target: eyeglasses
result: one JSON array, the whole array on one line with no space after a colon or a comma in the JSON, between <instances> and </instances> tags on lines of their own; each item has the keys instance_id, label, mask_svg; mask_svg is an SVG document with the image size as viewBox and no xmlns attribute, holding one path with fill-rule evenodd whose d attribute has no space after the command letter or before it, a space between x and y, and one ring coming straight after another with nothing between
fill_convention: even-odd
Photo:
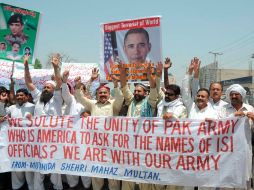
<instances>
[{"instance_id":1,"label":"eyeglasses","mask_svg":"<svg viewBox=\"0 0 254 190\"><path fill-rule=\"evenodd\" d=\"M175 94L173 93L165 93L165 96L175 96Z\"/></svg>"}]
</instances>

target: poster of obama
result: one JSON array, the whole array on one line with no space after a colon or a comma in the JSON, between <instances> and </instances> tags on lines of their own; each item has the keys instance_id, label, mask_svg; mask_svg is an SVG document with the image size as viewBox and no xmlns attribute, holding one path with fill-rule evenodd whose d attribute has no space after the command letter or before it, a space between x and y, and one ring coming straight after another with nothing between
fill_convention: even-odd
<instances>
[{"instance_id":1,"label":"poster of obama","mask_svg":"<svg viewBox=\"0 0 254 190\"><path fill-rule=\"evenodd\" d=\"M126 69L128 82L133 83L140 81L148 81L146 72L146 68L150 62L153 68L158 62L162 61L162 57L161 28L161 19L160 15L155 17L152 17L130 20L121 21L101 24L101 31L103 39L102 51L102 58L100 62L100 67L101 71L100 77L101 81L105 81L106 82L111 80L111 74L115 75L119 75L118 64L122 63Z\"/></svg>"},{"instance_id":2,"label":"poster of obama","mask_svg":"<svg viewBox=\"0 0 254 190\"><path fill-rule=\"evenodd\" d=\"M30 55L29 63L32 64L32 59L34 55L37 34L40 17L40 13L35 11L10 5L5 4L0 2L0 42L1 46L0 55L0 59L4 59L11 60L17 62L23 62L24 55Z\"/></svg>"}]
</instances>

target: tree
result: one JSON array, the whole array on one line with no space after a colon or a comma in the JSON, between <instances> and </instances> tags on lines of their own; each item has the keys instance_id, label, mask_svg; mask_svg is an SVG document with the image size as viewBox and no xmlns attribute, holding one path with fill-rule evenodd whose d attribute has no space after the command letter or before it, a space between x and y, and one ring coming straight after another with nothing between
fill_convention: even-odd
<instances>
[{"instance_id":1,"label":"tree","mask_svg":"<svg viewBox=\"0 0 254 190\"><path fill-rule=\"evenodd\" d=\"M42 65L39 59L37 57L35 60L34 69L41 69L42 67Z\"/></svg>"}]
</instances>

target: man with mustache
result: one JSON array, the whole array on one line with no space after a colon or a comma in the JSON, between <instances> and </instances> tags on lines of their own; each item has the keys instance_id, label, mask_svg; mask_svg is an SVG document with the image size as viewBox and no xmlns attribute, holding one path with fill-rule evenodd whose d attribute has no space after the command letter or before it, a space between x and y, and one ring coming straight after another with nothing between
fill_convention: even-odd
<instances>
[{"instance_id":1,"label":"man with mustache","mask_svg":"<svg viewBox=\"0 0 254 190\"><path fill-rule=\"evenodd\" d=\"M51 80L45 82L42 92L41 93L34 84L33 84L28 65L29 55L25 55L24 58L24 62L25 70L24 74L25 82L27 87L30 91L34 101L35 105L34 116L39 116L43 115L52 116L61 116L62 114L62 106L63 100L61 94L60 88L61 84L61 78L59 72L59 67L58 67L60 60L60 54L55 54L52 59L51 62L53 66L56 80L56 82ZM34 189L39 190L45 190L43 182L44 180L44 175L39 173L40 172L35 172L34 177ZM53 183L54 189L60 190L63 189L62 183L61 176L60 174L51 174L51 182Z\"/></svg>"},{"instance_id":2,"label":"man with mustache","mask_svg":"<svg viewBox=\"0 0 254 190\"><path fill-rule=\"evenodd\" d=\"M21 88L16 91L16 96L15 94L16 100L16 104L6 108L6 111L7 115L13 118L24 118L33 115L34 111L34 104L28 102L28 97L29 93L27 89L25 89ZM28 187L29 190L34 190L34 172L11 172L12 184L12 188L15 190L15 189L19 189L24 186L26 180Z\"/></svg>"},{"instance_id":3,"label":"man with mustache","mask_svg":"<svg viewBox=\"0 0 254 190\"><path fill-rule=\"evenodd\" d=\"M112 77L112 79L114 83L114 95L115 95L113 99L110 98L110 89L109 87L105 85L100 85L98 89L97 87L96 94L97 100L92 100L84 96L84 95L81 89L82 84L81 82L81 78L80 76L75 79L75 85L76 83L75 90L75 95L77 99L77 101L81 103L86 109L86 110L91 112L91 116L118 116L119 113L121 109L124 99L120 90L118 87L118 83ZM104 179L102 178L98 178L94 177L93 176L92 181L93 190L101 190L104 184ZM109 179L109 189L112 190L120 190L120 182L119 180Z\"/></svg>"},{"instance_id":4,"label":"man with mustache","mask_svg":"<svg viewBox=\"0 0 254 190\"><path fill-rule=\"evenodd\" d=\"M195 97L195 102L193 101L190 86L190 78L194 70L194 78L198 78L197 77L199 73L200 60L196 57L195 56L193 60L192 60L188 70L188 73L183 80L182 89L182 98L184 103L187 108L188 112L188 118L193 119L216 119L219 117L217 112L209 103L209 98L210 94L208 89L204 88L200 88L197 92L196 96Z\"/></svg>"},{"instance_id":5,"label":"man with mustache","mask_svg":"<svg viewBox=\"0 0 254 190\"><path fill-rule=\"evenodd\" d=\"M156 81L156 85L159 96L159 102L157 106L157 117L161 117L164 119L169 119L176 118L174 119L182 118L186 118L187 116L187 111L181 99L181 91L179 86L174 84L169 84L168 75L168 70L172 65L172 64L169 58L166 58L164 64L164 84L165 88L163 91L159 88L160 84L160 80L162 73L162 68L163 68L162 64L158 63L156 69L156 76L157 74Z\"/></svg>"},{"instance_id":6,"label":"man with mustache","mask_svg":"<svg viewBox=\"0 0 254 190\"><path fill-rule=\"evenodd\" d=\"M228 103L224 101L221 99L223 91L223 87L221 83L219 82L212 82L210 85L209 89L210 95L209 102L214 109L219 112L222 108L223 107L228 104ZM198 74L193 78L192 87L192 92L196 93L195 92L199 89L199 76ZM196 69L198 69L197 71L199 74L199 68Z\"/></svg>"},{"instance_id":7,"label":"man with mustache","mask_svg":"<svg viewBox=\"0 0 254 190\"><path fill-rule=\"evenodd\" d=\"M226 97L229 102L230 103L223 107L220 113L220 117L225 118L225 117L242 116L246 116L246 118L244 126L246 130L246 136L250 141L252 134L249 130L253 130L254 113L254 109L251 105L244 103L244 101L246 97L246 91L241 85L237 84L232 84L234 85L229 86L226 91ZM247 182L247 190L251 189L251 183L250 178L254 176L253 175L252 160L252 144L249 144L249 148L247 153L248 155L248 163L247 175L249 179ZM233 189L231 188L220 188L220 190Z\"/></svg>"},{"instance_id":8,"label":"man with mustache","mask_svg":"<svg viewBox=\"0 0 254 190\"><path fill-rule=\"evenodd\" d=\"M187 75L185 77L182 82L182 99L188 111L188 118L191 119L199 119L212 121L210 120L214 119L218 119L219 115L217 111L210 105L209 100L210 93L208 89L204 88L200 88L197 92L193 92L193 89L190 89L190 79L193 72L194 72L194 79L198 77L199 73L199 69L201 61L196 57L193 58L189 67ZM211 190L215 188L205 187L198 187L199 190ZM187 190L192 190L195 188L193 187L189 187L185 186L184 189ZM195 101L193 99L194 97Z\"/></svg>"}]
</instances>

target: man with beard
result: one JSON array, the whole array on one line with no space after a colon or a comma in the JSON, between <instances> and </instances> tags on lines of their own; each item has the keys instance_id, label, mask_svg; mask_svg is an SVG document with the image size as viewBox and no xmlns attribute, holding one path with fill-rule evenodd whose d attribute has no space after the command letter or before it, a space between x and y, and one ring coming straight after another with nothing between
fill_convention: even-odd
<instances>
[{"instance_id":1,"label":"man with beard","mask_svg":"<svg viewBox=\"0 0 254 190\"><path fill-rule=\"evenodd\" d=\"M174 84L170 84L165 87L166 91L165 92L165 97L160 102L157 106L157 117L161 117L164 119L169 119L176 118L174 119L182 118L186 118L187 116L187 112L186 108L180 98L180 88L179 86Z\"/></svg>"},{"instance_id":2,"label":"man with beard","mask_svg":"<svg viewBox=\"0 0 254 190\"><path fill-rule=\"evenodd\" d=\"M61 78L57 77L59 76L59 67L58 67L60 60L60 56L61 55L57 54L52 58L51 62L53 66L55 75L56 77L56 82L51 80L45 82L42 93L40 92L34 84L33 84L28 65L29 55L25 55L24 58L24 64L25 70L24 74L25 82L27 87L30 91L33 98L33 100L35 104L34 116L39 116L43 115L52 116L61 116L62 114L62 106L63 100L61 94L60 88L61 82ZM34 185L35 183L34 189L39 190L44 190L44 186L43 182L44 178L44 175L39 173L40 172L36 172L34 176ZM54 189L58 189L59 190L63 189L62 183L61 176L60 174L51 174L51 181L54 185Z\"/></svg>"},{"instance_id":3,"label":"man with beard","mask_svg":"<svg viewBox=\"0 0 254 190\"><path fill-rule=\"evenodd\" d=\"M220 113L220 117L224 118L226 117L241 116L245 116L249 119L246 119L244 126L246 131L246 138L250 140L248 141L249 143L251 138L251 134L250 130L253 130L254 113L254 109L251 105L244 103L244 100L246 96L246 91L241 85L237 84L234 84L227 88L226 93L226 97L229 102L229 104L223 107ZM248 175L249 179L247 182L247 190L251 189L251 183L250 178L253 177L252 164L252 144L249 144L249 148L247 154L248 158L247 169L247 177ZM220 188L221 190L229 189L231 188Z\"/></svg>"},{"instance_id":4,"label":"man with beard","mask_svg":"<svg viewBox=\"0 0 254 190\"><path fill-rule=\"evenodd\" d=\"M85 97L81 89L82 84L81 82L81 78L80 76L75 79L76 86L75 87L76 90L75 95L78 101L79 102L85 107L87 111L90 111L92 117L93 116L118 116L119 113L121 109L124 99L120 90L118 87L118 82L113 79L112 79L114 83L114 99L110 99L110 89L108 86L104 85L99 86L99 87L96 91L96 95L97 99L96 100L92 100ZM104 184L104 179L102 178L98 178L94 177L93 176L92 181L93 190L101 190ZM110 179L108 180L109 184L109 190L120 190L120 181L118 180Z\"/></svg>"},{"instance_id":5,"label":"man with beard","mask_svg":"<svg viewBox=\"0 0 254 190\"><path fill-rule=\"evenodd\" d=\"M164 64L164 84L165 88L163 91L159 88L157 87L160 87L160 79L162 75L162 69L163 67L161 63L158 63L156 67L156 85L157 91L159 95L159 102L157 106L157 117L161 117L164 119L169 119L176 118L174 119L181 118L186 118L187 116L187 111L185 106L184 106L180 96L181 91L179 86L174 84L169 84L168 75L168 70L172 65L172 64L169 58L166 58Z\"/></svg>"},{"instance_id":6,"label":"man with beard","mask_svg":"<svg viewBox=\"0 0 254 190\"><path fill-rule=\"evenodd\" d=\"M34 111L34 104L28 102L28 94L29 94L28 90L24 89L20 89L16 91L16 104L9 107L7 107L6 111L7 115L13 118L24 118L33 115ZM28 189L30 190L34 190L34 173L32 172L11 172L12 183L12 187L14 190L16 189L20 189L25 183L25 181L27 181Z\"/></svg>"},{"instance_id":7,"label":"man with beard","mask_svg":"<svg viewBox=\"0 0 254 190\"><path fill-rule=\"evenodd\" d=\"M139 83L135 85L134 93L132 93L127 85L126 69L125 68L120 61L118 67L119 68L120 74L120 81L125 101L125 104L129 106L128 108L127 117L153 117L155 112L156 104L158 96L155 79L152 75L151 73L151 69L150 65L146 68L147 70L147 76L149 80L150 88L150 92L148 96L148 87L141 83ZM135 186L135 182L122 181L122 189L127 190L134 190ZM142 184L140 184L140 188L141 190L146 189L146 187L142 187Z\"/></svg>"},{"instance_id":8,"label":"man with beard","mask_svg":"<svg viewBox=\"0 0 254 190\"><path fill-rule=\"evenodd\" d=\"M120 81L123 94L127 105L129 105L128 111L127 114L128 117L150 117L154 116L154 112L156 107L157 96L158 96L156 88L156 83L154 78L151 73L151 68L150 64L146 69L147 69L147 75L149 80L150 88L150 92L148 96L148 87L145 85L141 83L137 83L135 86L134 93L131 92L127 85L126 72L125 68L124 67L120 61L118 68L119 66L120 74Z\"/></svg>"}]
</instances>

